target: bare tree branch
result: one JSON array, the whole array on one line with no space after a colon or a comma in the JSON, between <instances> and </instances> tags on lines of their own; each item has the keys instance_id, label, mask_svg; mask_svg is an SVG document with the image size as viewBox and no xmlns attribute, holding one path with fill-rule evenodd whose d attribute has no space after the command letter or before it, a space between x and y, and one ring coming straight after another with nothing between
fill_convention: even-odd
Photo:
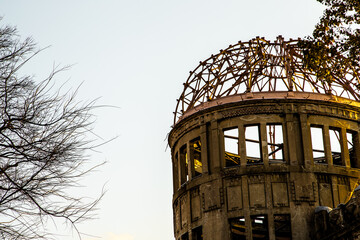
<instances>
[{"instance_id":1,"label":"bare tree branch","mask_svg":"<svg viewBox=\"0 0 360 240\"><path fill-rule=\"evenodd\" d=\"M76 224L91 217L94 209L102 196L92 202L86 202L84 198L70 196L65 190L78 185L77 181L94 168L87 169L82 166L89 160L84 151L93 149L92 141L86 138L86 134L92 130L92 116L91 111L96 107L93 102L82 104L75 100L77 90L72 94L60 94L60 90L54 89L53 80L56 74L66 69L55 67L48 77L40 82L36 82L29 76L19 76L19 70L39 52L31 38L20 41L15 28L7 26L0 28L0 190L0 239L48 239L52 237L45 229L49 218L60 218L71 224L77 230Z\"/></svg>"}]
</instances>

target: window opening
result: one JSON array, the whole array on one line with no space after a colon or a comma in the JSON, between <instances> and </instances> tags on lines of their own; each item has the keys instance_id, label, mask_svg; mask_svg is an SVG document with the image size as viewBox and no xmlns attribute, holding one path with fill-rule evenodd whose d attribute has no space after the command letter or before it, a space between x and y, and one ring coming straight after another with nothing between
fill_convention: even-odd
<instances>
[{"instance_id":1,"label":"window opening","mask_svg":"<svg viewBox=\"0 0 360 240\"><path fill-rule=\"evenodd\" d=\"M239 146L238 147L239 141L238 128L234 128L232 129L224 130L223 135L224 133L225 161L225 166L228 167L236 166L240 165L240 161Z\"/></svg>"},{"instance_id":2,"label":"window opening","mask_svg":"<svg viewBox=\"0 0 360 240\"><path fill-rule=\"evenodd\" d=\"M260 145L260 135L259 126L257 125L255 126L246 126L245 129L245 138L246 146L247 162L248 164L261 163L262 163Z\"/></svg>"},{"instance_id":3,"label":"window opening","mask_svg":"<svg viewBox=\"0 0 360 240\"><path fill-rule=\"evenodd\" d=\"M179 165L178 152L176 152L175 157L175 159L173 165L174 182L174 190L178 189L179 187L179 180L180 182L179 175Z\"/></svg>"},{"instance_id":4,"label":"window opening","mask_svg":"<svg viewBox=\"0 0 360 240\"><path fill-rule=\"evenodd\" d=\"M181 240L189 240L189 235L187 231L186 233L181 236Z\"/></svg>"},{"instance_id":5,"label":"window opening","mask_svg":"<svg viewBox=\"0 0 360 240\"><path fill-rule=\"evenodd\" d=\"M359 168L356 157L356 147L355 140L357 137L357 133L353 131L349 131L349 129L346 133L347 140L348 152L349 150L350 167L355 168Z\"/></svg>"},{"instance_id":6,"label":"window opening","mask_svg":"<svg viewBox=\"0 0 360 240\"><path fill-rule=\"evenodd\" d=\"M269 239L268 228L268 224L267 215L257 215L255 216L251 216L252 230L253 240L267 240Z\"/></svg>"},{"instance_id":7,"label":"window opening","mask_svg":"<svg viewBox=\"0 0 360 240\"><path fill-rule=\"evenodd\" d=\"M185 143L180 149L180 155L181 173L181 184L182 184L189 180L188 167L188 157L187 150L187 146Z\"/></svg>"},{"instance_id":8,"label":"window opening","mask_svg":"<svg viewBox=\"0 0 360 240\"><path fill-rule=\"evenodd\" d=\"M292 239L291 224L290 215L288 214L282 214L280 215L274 215L274 219L275 235L275 239L278 240L290 240Z\"/></svg>"},{"instance_id":9,"label":"window opening","mask_svg":"<svg viewBox=\"0 0 360 240\"><path fill-rule=\"evenodd\" d=\"M323 129L322 127L312 126L310 127L311 133L311 140L312 144L313 158L315 163L325 164L326 163L324 147L323 133Z\"/></svg>"},{"instance_id":10,"label":"window opening","mask_svg":"<svg viewBox=\"0 0 360 240\"><path fill-rule=\"evenodd\" d=\"M246 230L245 223L245 218L243 217L239 217L241 218L237 218L231 219L229 220L231 233L231 240L246 240L246 235L245 228Z\"/></svg>"},{"instance_id":11,"label":"window opening","mask_svg":"<svg viewBox=\"0 0 360 240\"><path fill-rule=\"evenodd\" d=\"M269 161L273 163L279 162L283 162L284 158L283 157L283 146L284 148L283 140L283 136L282 125L278 124L271 124L267 126L268 145L268 149Z\"/></svg>"},{"instance_id":12,"label":"window opening","mask_svg":"<svg viewBox=\"0 0 360 240\"><path fill-rule=\"evenodd\" d=\"M200 138L199 138L192 140L190 143L190 148L192 152L192 167L194 170L194 175L197 176L201 175L202 173L202 169L201 150L201 143Z\"/></svg>"},{"instance_id":13,"label":"window opening","mask_svg":"<svg viewBox=\"0 0 360 240\"><path fill-rule=\"evenodd\" d=\"M341 144L340 129L332 128L330 128L329 131L330 141L330 145L333 162L334 165L344 165L341 156Z\"/></svg>"},{"instance_id":14,"label":"window opening","mask_svg":"<svg viewBox=\"0 0 360 240\"><path fill-rule=\"evenodd\" d=\"M192 230L192 240L203 240L202 226L199 226Z\"/></svg>"}]
</instances>

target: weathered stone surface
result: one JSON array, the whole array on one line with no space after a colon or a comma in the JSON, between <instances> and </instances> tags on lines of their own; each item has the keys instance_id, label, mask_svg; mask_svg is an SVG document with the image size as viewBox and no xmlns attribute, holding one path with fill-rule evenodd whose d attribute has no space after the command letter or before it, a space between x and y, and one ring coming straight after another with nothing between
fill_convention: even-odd
<instances>
[{"instance_id":1,"label":"weathered stone surface","mask_svg":"<svg viewBox=\"0 0 360 240\"><path fill-rule=\"evenodd\" d=\"M350 200L344 204L340 204L336 209L330 210L325 208L321 210L316 211L314 215L315 227L313 234L314 239L329 240L346 240L359 239L360 235L360 190L355 191Z\"/></svg>"},{"instance_id":2,"label":"weathered stone surface","mask_svg":"<svg viewBox=\"0 0 360 240\"><path fill-rule=\"evenodd\" d=\"M359 133L359 109L353 105L341 102L312 99L297 99L296 91L291 98L284 99L248 98L244 101L208 107L195 112L178 122L169 135L169 142L172 152L174 168L174 193L173 197L174 215L174 231L176 240L182 239L198 240L193 235L193 231L198 233L201 228L203 239L210 240L250 239L263 234L270 240L283 239L304 240L311 239L358 239L360 234L355 223L360 221L360 197L355 197L360 191L356 191L350 200L351 193L359 183L360 170L359 145L359 137L353 137L353 150L347 142L350 132L355 135ZM283 143L276 145L281 147L282 155L275 160L268 155L277 148L271 148L268 125L281 125ZM314 125L322 130L323 148L321 158L314 160L313 144L320 140L319 136L312 136L311 129ZM237 128L236 137L230 137L233 141L236 154L230 154L226 151L224 131ZM339 129L340 136L341 154L335 155L330 134L332 128ZM245 138L247 126L258 126L259 141L250 140ZM201 139L201 149L197 154L191 145L194 139ZM330 212L320 210L314 213L316 207L324 205L335 209ZM177 159L180 149L187 149L188 155ZM336 165L333 160L342 157L341 165ZM202 174L195 175L200 161ZM287 226L283 232L275 226ZM251 150L251 144L258 148L258 152ZM350 150L355 158L350 161ZM260 157L248 154L252 151ZM336 208L339 203L345 204Z\"/></svg>"}]
</instances>

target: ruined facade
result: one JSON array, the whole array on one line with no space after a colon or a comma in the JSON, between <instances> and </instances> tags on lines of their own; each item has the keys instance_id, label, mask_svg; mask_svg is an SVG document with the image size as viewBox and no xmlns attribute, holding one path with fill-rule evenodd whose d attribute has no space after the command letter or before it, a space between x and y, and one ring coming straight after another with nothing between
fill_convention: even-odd
<instances>
[{"instance_id":1,"label":"ruined facade","mask_svg":"<svg viewBox=\"0 0 360 240\"><path fill-rule=\"evenodd\" d=\"M326 218L330 211L321 209L314 215L317 206L327 206L332 208L349 201L360 201L352 193L359 184L360 168L360 147L359 132L360 106L356 92L352 90L352 79L356 79L358 73L347 68L346 79L340 79L331 84L318 81L315 74L307 71L302 66L302 55L295 41L284 41L280 36L274 43L258 38L231 46L203 62L193 71L184 86L184 90L178 101L175 114L174 125L168 139L172 153L173 175L173 190L174 232L176 240L224 240L257 239L284 240L289 239L300 240L322 238L326 233L316 235L315 226L330 226L328 222L320 220Z\"/></svg>"},{"instance_id":2,"label":"ruined facade","mask_svg":"<svg viewBox=\"0 0 360 240\"><path fill-rule=\"evenodd\" d=\"M320 206L315 209L314 223L313 232L313 238L321 240L360 240L360 185L354 191L352 196L350 200L344 204L339 204L334 210L328 207Z\"/></svg>"}]
</instances>

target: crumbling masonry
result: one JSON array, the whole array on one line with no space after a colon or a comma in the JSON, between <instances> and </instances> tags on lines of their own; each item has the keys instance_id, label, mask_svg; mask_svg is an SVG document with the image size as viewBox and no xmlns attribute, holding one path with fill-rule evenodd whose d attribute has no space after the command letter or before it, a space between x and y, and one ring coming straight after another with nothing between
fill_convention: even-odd
<instances>
[{"instance_id":1,"label":"crumbling masonry","mask_svg":"<svg viewBox=\"0 0 360 240\"><path fill-rule=\"evenodd\" d=\"M334 75L332 84L319 80L315 74L303 68L302 53L295 40L285 41L280 37L273 44L262 38L257 38L245 43L239 42L204 61L192 72L184 85L184 90L178 101L175 113L174 126L168 138L172 153L174 196L173 194L174 232L176 240L219 240L260 239L281 240L292 239L296 240L315 239L349 239L340 236L351 236L342 228L335 229L337 222L354 226L353 233L359 228L347 220L339 220L351 205L354 213L359 220L359 196L352 193L359 183L360 165L359 125L360 113L359 95L355 90L359 73L353 69L344 67L343 76ZM323 238L331 235L339 238ZM332 216L338 216L334 221Z\"/></svg>"}]
</instances>

